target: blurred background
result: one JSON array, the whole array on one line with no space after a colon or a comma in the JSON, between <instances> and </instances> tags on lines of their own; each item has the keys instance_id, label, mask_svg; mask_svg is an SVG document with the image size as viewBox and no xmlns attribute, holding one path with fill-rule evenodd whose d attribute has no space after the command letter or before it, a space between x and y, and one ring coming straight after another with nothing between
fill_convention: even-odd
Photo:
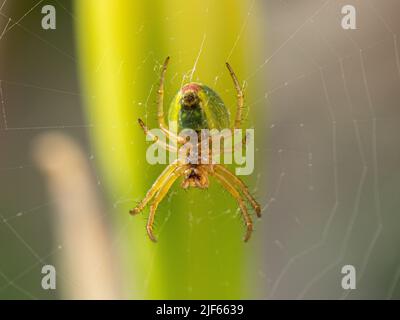
<instances>
[{"instance_id":1,"label":"blurred background","mask_svg":"<svg viewBox=\"0 0 400 320\"><path fill-rule=\"evenodd\" d=\"M156 4L129 0L41 1L0 1L0 298L5 299L284 299L398 299L400 295L399 217L400 157L400 91L399 24L400 4L397 0L300 0L193 1L173 0ZM233 114L236 94L224 64L229 61L245 88L247 117L243 127L255 129L256 151L255 172L244 180L264 208L261 221L254 216L255 230L249 243L242 243L244 227L234 199L215 182L206 190L182 190L177 182L158 209L155 232L159 240L156 245L148 239L145 230L148 208L139 216L131 217L128 213L142 198L165 166L146 163L147 142L136 121L139 116L151 127L156 127L156 93L161 64L169 54L171 60L166 79L165 111L177 90L190 80L202 82L217 90ZM52 264L57 272L57 290L44 290L41 285L43 265ZM343 30L341 8L349 3L356 8L357 30ZM343 290L341 268L350 264L356 268L357 286L355 290ZM56 30L42 30L42 7L49 3L56 8Z\"/></svg>"}]
</instances>

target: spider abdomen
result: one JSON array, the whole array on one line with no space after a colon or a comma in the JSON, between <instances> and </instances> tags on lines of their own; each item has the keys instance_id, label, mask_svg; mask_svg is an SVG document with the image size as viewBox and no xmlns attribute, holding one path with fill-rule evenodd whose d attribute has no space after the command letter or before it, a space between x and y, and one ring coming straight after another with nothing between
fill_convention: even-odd
<instances>
[{"instance_id":1,"label":"spider abdomen","mask_svg":"<svg viewBox=\"0 0 400 320\"><path fill-rule=\"evenodd\" d=\"M204 112L199 104L197 104L197 105L190 109L182 108L179 112L178 122L178 126L183 129L188 129L186 128L192 129L197 131L199 130L208 128L208 125L206 117L204 113Z\"/></svg>"},{"instance_id":2,"label":"spider abdomen","mask_svg":"<svg viewBox=\"0 0 400 320\"><path fill-rule=\"evenodd\" d=\"M191 129L195 130L206 129L216 129L221 130L230 127L229 113L223 101L215 91L207 86L199 83L189 83L184 86L178 92L172 101L169 110L169 120L171 125L175 125L175 128L178 132L183 129Z\"/></svg>"}]
</instances>

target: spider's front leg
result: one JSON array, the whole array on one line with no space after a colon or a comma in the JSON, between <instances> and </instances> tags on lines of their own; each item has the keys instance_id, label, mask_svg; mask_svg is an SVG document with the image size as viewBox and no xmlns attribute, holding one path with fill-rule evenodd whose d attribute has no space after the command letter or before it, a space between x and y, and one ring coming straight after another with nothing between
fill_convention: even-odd
<instances>
[{"instance_id":1,"label":"spider's front leg","mask_svg":"<svg viewBox=\"0 0 400 320\"><path fill-rule=\"evenodd\" d=\"M187 165L181 165L183 166L178 166L168 177L163 184L157 193L150 207L150 213L147 224L147 232L149 236L150 239L155 242L157 241L153 233L153 227L156 210L159 204L163 199L177 178L181 176L187 168Z\"/></svg>"},{"instance_id":2,"label":"spider's front leg","mask_svg":"<svg viewBox=\"0 0 400 320\"><path fill-rule=\"evenodd\" d=\"M248 212L245 204L241 195L240 194L230 182L222 175L220 174L215 171L211 174L213 174L221 184L237 201L242 213L242 215L244 219L246 227L246 233L244 239L246 243L249 239L252 233L253 229L253 223L251 218Z\"/></svg>"},{"instance_id":3,"label":"spider's front leg","mask_svg":"<svg viewBox=\"0 0 400 320\"><path fill-rule=\"evenodd\" d=\"M139 213L144 209L147 204L160 189L171 174L180 164L178 161L174 161L174 162L167 166L164 170L159 176L148 191L145 197L134 209L130 210L130 214L134 215Z\"/></svg>"}]
</instances>

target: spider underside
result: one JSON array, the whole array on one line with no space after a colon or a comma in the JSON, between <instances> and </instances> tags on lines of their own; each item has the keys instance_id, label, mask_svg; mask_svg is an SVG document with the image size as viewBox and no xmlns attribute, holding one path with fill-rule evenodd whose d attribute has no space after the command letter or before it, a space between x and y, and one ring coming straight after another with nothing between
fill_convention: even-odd
<instances>
[{"instance_id":1,"label":"spider underside","mask_svg":"<svg viewBox=\"0 0 400 320\"><path fill-rule=\"evenodd\" d=\"M185 189L190 187L194 187L204 189L208 187L209 183L209 176L215 177L218 182L236 199L244 220L246 228L246 232L244 238L244 242L248 241L253 230L253 223L246 206L246 202L250 204L258 217L261 217L261 207L249 192L247 187L240 179L221 164L207 164L186 162L179 158L165 168L148 191L145 197L135 208L130 211L132 215L140 213L153 198L153 201L150 206L150 212L147 224L147 231L149 238L156 243L156 239L153 233L153 226L157 207L177 179L183 177L181 187ZM168 129L165 123L163 106L164 86L165 75L169 60L169 57L167 57L162 68L158 93L158 110L157 114L159 127L168 138L174 140L179 144L183 144L187 141ZM225 63L233 80L235 88L237 92L237 108L235 120L232 129L238 129L241 127L244 96L236 76L229 64ZM189 83L184 87L191 88L182 98L183 107L191 107L198 99L196 92L192 90L197 85L193 83ZM164 148L170 151L176 151L174 147L161 141L155 136L154 137L140 118L139 123L146 135L152 137L154 142L158 143Z\"/></svg>"}]
</instances>

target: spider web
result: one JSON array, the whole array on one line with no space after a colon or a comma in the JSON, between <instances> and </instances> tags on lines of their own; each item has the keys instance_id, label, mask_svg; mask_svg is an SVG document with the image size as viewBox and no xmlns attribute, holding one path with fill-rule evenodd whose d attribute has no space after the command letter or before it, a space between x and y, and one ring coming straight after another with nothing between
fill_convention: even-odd
<instances>
[{"instance_id":1,"label":"spider web","mask_svg":"<svg viewBox=\"0 0 400 320\"><path fill-rule=\"evenodd\" d=\"M398 139L399 135L400 65L398 35L400 27L396 13L400 11L400 3L395 0L341 1L337 0L267 1L255 0L246 2L243 7L246 13L230 50L226 52L227 60L235 55L237 46L246 38L251 24L258 23L266 28L259 33L268 45L259 49L257 65L241 76L248 88L258 88L256 96L246 96L249 110L267 108L266 117L255 120L254 125L263 136L257 144L255 181L253 190L263 207L263 218L256 223L255 245L258 254L248 272L257 293L248 298L329 298L338 299L361 298L400 298L400 262L397 248L399 219L396 214L400 205L394 191L400 187ZM73 33L74 13L70 1L55 1L58 23L56 33L43 31L38 24L43 1L25 1L16 5L6 0L1 0L0 7L0 111L0 200L0 298L54 298L54 294L39 288L42 264L57 264L58 256L63 249L63 243L54 243L50 216L54 199L49 199L42 179L31 160L30 144L36 134L53 129L67 133L82 145L95 175L99 194L103 194L102 176L97 176L93 152L86 136L96 124L87 123L82 111L82 97L77 80ZM186 73L172 75L169 81L176 84L196 79L196 67L208 45L208 36L212 31L205 26L198 48L181 52L193 56L194 66ZM341 7L347 4L355 5L357 12L357 30L346 31L341 28ZM346 291L341 288L341 267L348 264L355 265L357 272L357 289ZM155 80L161 64L152 52L147 52L136 70L138 75L145 68L153 68ZM131 197L132 187L109 198L110 205L117 210L121 204L138 200ZM155 91L154 85L142 100L134 102L142 106L147 119L154 116L152 101ZM210 210L203 219L232 219L232 212L227 210L217 215ZM127 231L127 225L115 230L112 241L117 247ZM158 221L158 234L169 225L171 214L169 210L166 216ZM222 69L215 76L213 85L218 91L226 89L219 85ZM207 2L202 13L206 16L213 10L212 2ZM197 217L189 213L189 235ZM183 11L165 18L178 20ZM222 266L217 250L215 254L218 267ZM168 196L168 202L176 195L175 189ZM207 194L208 201L212 201L212 194Z\"/></svg>"}]
</instances>

